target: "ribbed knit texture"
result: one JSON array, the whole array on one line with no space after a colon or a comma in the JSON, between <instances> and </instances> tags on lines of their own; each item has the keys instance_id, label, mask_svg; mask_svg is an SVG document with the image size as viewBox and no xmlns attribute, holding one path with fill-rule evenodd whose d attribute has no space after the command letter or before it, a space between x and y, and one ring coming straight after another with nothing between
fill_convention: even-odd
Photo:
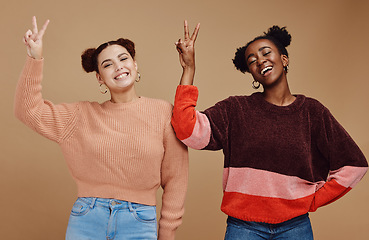
<instances>
[{"instance_id":1,"label":"ribbed knit texture","mask_svg":"<svg viewBox=\"0 0 369 240\"><path fill-rule=\"evenodd\" d=\"M42 98L41 85L43 66L43 60L35 60L28 57L17 87L15 101L15 114L20 120L40 134L56 142L60 145L69 169L77 185L79 197L91 197L112 198L149 205L156 205L156 194L158 187L163 186L161 217L159 223L159 239L174 239L175 231L182 221L188 176L188 157L187 148L176 138L170 123L172 108L171 104L162 100L141 97L135 101L127 103L113 103L109 101L100 104L96 102L80 102L69 104L54 104Z\"/></svg>"}]
</instances>

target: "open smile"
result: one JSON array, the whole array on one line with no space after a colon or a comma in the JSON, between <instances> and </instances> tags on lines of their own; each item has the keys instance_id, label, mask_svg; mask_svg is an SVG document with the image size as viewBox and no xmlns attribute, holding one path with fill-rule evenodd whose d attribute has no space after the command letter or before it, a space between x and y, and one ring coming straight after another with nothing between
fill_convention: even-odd
<instances>
[{"instance_id":1,"label":"open smile","mask_svg":"<svg viewBox=\"0 0 369 240\"><path fill-rule=\"evenodd\" d=\"M113 79L119 80L128 76L130 74L127 72L123 72L125 73L120 74Z\"/></svg>"},{"instance_id":2,"label":"open smile","mask_svg":"<svg viewBox=\"0 0 369 240\"><path fill-rule=\"evenodd\" d=\"M263 68L260 73L262 73L260 74L264 76L269 72L274 68L272 66L268 66L264 68Z\"/></svg>"}]
</instances>

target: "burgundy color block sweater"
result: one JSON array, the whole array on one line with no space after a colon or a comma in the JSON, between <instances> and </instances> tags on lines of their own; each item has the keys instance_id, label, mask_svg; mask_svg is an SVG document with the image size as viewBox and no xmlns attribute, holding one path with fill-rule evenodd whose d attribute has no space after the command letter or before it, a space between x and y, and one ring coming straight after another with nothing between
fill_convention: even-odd
<instances>
[{"instance_id":1,"label":"burgundy color block sweater","mask_svg":"<svg viewBox=\"0 0 369 240\"><path fill-rule=\"evenodd\" d=\"M280 223L308 212L330 203L341 197L357 184L367 171L368 165L364 155L349 135L326 108L316 100L300 95L296 95L296 100L288 106L277 106L265 101L261 93L255 93L250 96L236 96L230 97L201 112L195 110L199 90L194 86L179 85L177 89L172 119L172 123L178 138L190 147L195 149L216 150L222 149L224 154L224 164L223 185L224 193L221 208L223 212L230 216L247 221L263 222L272 224Z\"/></svg>"}]
</instances>

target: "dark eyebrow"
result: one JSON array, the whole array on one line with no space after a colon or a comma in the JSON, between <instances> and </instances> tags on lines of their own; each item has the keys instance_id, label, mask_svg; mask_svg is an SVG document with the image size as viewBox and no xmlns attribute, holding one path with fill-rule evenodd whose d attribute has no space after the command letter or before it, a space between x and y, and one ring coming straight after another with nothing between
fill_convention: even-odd
<instances>
[{"instance_id":1,"label":"dark eyebrow","mask_svg":"<svg viewBox=\"0 0 369 240\"><path fill-rule=\"evenodd\" d=\"M128 54L126 53L122 53L118 55L118 58L122 56L123 55L127 55L128 57Z\"/></svg>"},{"instance_id":2,"label":"dark eyebrow","mask_svg":"<svg viewBox=\"0 0 369 240\"><path fill-rule=\"evenodd\" d=\"M258 49L259 52L267 48L271 49L271 47L265 46L262 47ZM255 55L252 53L248 55L246 59L246 61L251 57Z\"/></svg>"},{"instance_id":3,"label":"dark eyebrow","mask_svg":"<svg viewBox=\"0 0 369 240\"><path fill-rule=\"evenodd\" d=\"M259 52L267 48L271 49L271 47L265 46L263 47L262 47L258 50Z\"/></svg>"},{"instance_id":4,"label":"dark eyebrow","mask_svg":"<svg viewBox=\"0 0 369 240\"><path fill-rule=\"evenodd\" d=\"M105 59L105 60L101 62L101 67L103 64L104 63L108 61L111 61L111 59ZM119 58L124 55L128 55L127 56L129 55L126 53L122 53L117 56Z\"/></svg>"}]
</instances>

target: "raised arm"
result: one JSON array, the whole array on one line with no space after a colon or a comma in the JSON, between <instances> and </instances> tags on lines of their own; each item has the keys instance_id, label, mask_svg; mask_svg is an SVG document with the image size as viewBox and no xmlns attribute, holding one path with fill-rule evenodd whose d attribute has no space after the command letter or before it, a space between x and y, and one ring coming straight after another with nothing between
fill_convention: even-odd
<instances>
[{"instance_id":1,"label":"raised arm","mask_svg":"<svg viewBox=\"0 0 369 240\"><path fill-rule=\"evenodd\" d=\"M193 83L194 76L195 72L195 51L194 46L198 33L200 27L200 23L198 23L194 30L190 38L189 33L188 24L186 20L185 19L184 26L184 39L180 39L175 43L179 56L180 63L183 69L183 71L180 83L182 85L192 85Z\"/></svg>"},{"instance_id":2,"label":"raised arm","mask_svg":"<svg viewBox=\"0 0 369 240\"><path fill-rule=\"evenodd\" d=\"M207 119L206 115L195 110L198 95L198 91L196 87L192 86L195 72L195 55L194 46L199 30L200 24L197 25L191 37L189 35L189 31L187 21L184 21L184 39L179 39L176 43L177 50L179 54L179 58L183 71L180 84L177 88L174 105L172 119L171 123L176 133L177 138L179 139L188 146L195 149L203 149L209 142L211 132L209 120Z\"/></svg>"},{"instance_id":3,"label":"raised arm","mask_svg":"<svg viewBox=\"0 0 369 240\"><path fill-rule=\"evenodd\" d=\"M36 17L32 17L32 30L28 30L23 37L23 41L27 48L27 59L18 82L15 95L14 110L15 115L18 119L31 128L42 135L54 141L59 142L68 136L67 131L73 129L74 124L76 123L77 104L61 104L55 105L50 101L43 99L41 91L42 87L41 85L43 74L43 70L42 39L48 25L49 21L48 19L40 30L38 30L36 19Z\"/></svg>"}]
</instances>

